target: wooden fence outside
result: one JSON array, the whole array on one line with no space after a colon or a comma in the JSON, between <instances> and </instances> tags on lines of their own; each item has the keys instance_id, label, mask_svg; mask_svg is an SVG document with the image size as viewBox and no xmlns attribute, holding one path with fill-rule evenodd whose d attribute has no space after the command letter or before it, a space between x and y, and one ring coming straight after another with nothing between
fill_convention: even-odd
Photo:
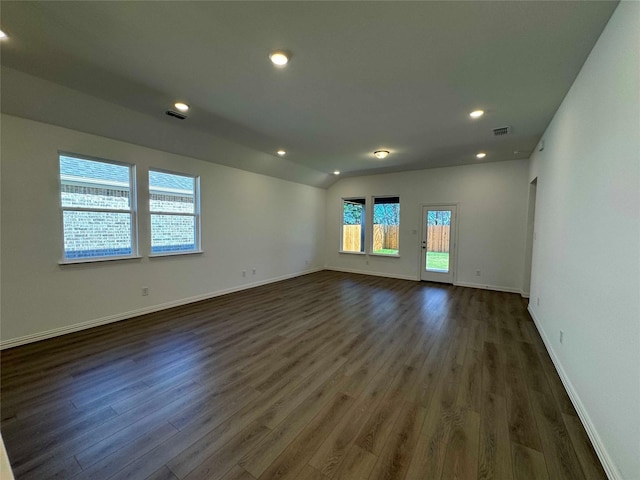
<instances>
[{"instance_id":1,"label":"wooden fence outside","mask_svg":"<svg viewBox=\"0 0 640 480\"><path fill-rule=\"evenodd\" d=\"M342 251L361 251L361 225L343 225Z\"/></svg>"},{"instance_id":2,"label":"wooden fence outside","mask_svg":"<svg viewBox=\"0 0 640 480\"><path fill-rule=\"evenodd\" d=\"M387 225L375 224L373 227L373 252L385 249L398 250L399 240L399 225Z\"/></svg>"},{"instance_id":3,"label":"wooden fence outside","mask_svg":"<svg viewBox=\"0 0 640 480\"><path fill-rule=\"evenodd\" d=\"M429 225L428 227L427 242L427 251L432 252L449 252L450 234L450 225Z\"/></svg>"},{"instance_id":4,"label":"wooden fence outside","mask_svg":"<svg viewBox=\"0 0 640 480\"><path fill-rule=\"evenodd\" d=\"M373 226L373 251L378 251L384 249L398 249L399 241L399 226L395 225L389 226L377 224ZM433 226L428 226L427 250L431 252L449 252L450 230L450 225L435 225ZM361 251L361 225L343 225L343 240L342 247L344 251Z\"/></svg>"},{"instance_id":5,"label":"wooden fence outside","mask_svg":"<svg viewBox=\"0 0 640 480\"><path fill-rule=\"evenodd\" d=\"M380 225L374 225L373 232L373 251L378 251L384 249L398 249L399 241L399 226L394 225L390 226ZM343 232L342 247L344 251L361 251L361 225L343 225Z\"/></svg>"}]
</instances>

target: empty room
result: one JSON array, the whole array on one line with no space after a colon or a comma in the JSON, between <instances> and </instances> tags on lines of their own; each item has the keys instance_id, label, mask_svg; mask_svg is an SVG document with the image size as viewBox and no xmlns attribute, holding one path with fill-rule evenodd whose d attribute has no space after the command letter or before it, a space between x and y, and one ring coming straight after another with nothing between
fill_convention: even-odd
<instances>
[{"instance_id":1,"label":"empty room","mask_svg":"<svg viewBox=\"0 0 640 480\"><path fill-rule=\"evenodd\" d=\"M437 480L640 479L640 1L8 1L0 0L0 479L5 480Z\"/></svg>"}]
</instances>

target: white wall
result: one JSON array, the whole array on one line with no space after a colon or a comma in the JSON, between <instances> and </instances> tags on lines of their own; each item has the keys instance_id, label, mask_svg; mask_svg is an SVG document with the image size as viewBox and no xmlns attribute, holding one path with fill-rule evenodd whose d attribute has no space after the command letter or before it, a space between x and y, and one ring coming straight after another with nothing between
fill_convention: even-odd
<instances>
[{"instance_id":1,"label":"white wall","mask_svg":"<svg viewBox=\"0 0 640 480\"><path fill-rule=\"evenodd\" d=\"M19 339L38 338L50 331L67 331L84 322L97 323L254 284L297 274L323 267L325 190L105 138L13 116L2 115L1 176L2 227L1 232L1 336L3 344L15 344ZM137 164L138 191L142 198L148 187L147 174L149 166L201 176L202 228L202 244L205 254L61 266L57 263L61 258L62 232L58 185L58 150ZM149 223L144 210L148 205L142 200L139 215L139 234L141 253L148 254ZM149 297L141 297L141 286L150 287ZM241 270L247 270L247 277L241 277Z\"/></svg>"},{"instance_id":2,"label":"white wall","mask_svg":"<svg viewBox=\"0 0 640 480\"><path fill-rule=\"evenodd\" d=\"M328 189L326 217L326 267L336 269L371 273L413 279L419 279L421 212L421 203L458 203L458 260L456 283L481 286L520 293L522 286L528 195L528 160L519 160L349 178L343 178ZM370 223L371 196L400 195L400 258L339 253L342 216L342 197L367 197ZM476 269L481 271L481 277L476 276Z\"/></svg>"},{"instance_id":3,"label":"white wall","mask_svg":"<svg viewBox=\"0 0 640 480\"><path fill-rule=\"evenodd\" d=\"M640 96L640 66L639 62L640 30L640 2L621 2L544 135L545 149L533 155L530 177L538 179L530 309L610 477L628 480L640 479ZM559 330L565 331L563 344L559 343Z\"/></svg>"}]
</instances>

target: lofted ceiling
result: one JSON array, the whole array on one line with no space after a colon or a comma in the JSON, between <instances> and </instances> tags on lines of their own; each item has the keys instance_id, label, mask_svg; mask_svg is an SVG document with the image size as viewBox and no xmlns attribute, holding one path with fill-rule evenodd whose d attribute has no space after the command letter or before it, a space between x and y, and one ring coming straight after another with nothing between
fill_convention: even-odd
<instances>
[{"instance_id":1,"label":"lofted ceiling","mask_svg":"<svg viewBox=\"0 0 640 480\"><path fill-rule=\"evenodd\" d=\"M0 25L10 38L2 44L2 65L64 86L165 122L180 123L180 128L213 135L274 158L278 149L286 150L286 160L330 177L335 169L353 175L478 163L476 152L487 152L483 162L528 158L568 90L618 2L609 1L561 1L287 2L189 2L113 2L1 1ZM178 99L192 106L185 121L168 118L164 112ZM281 47L293 53L289 66L276 69L269 60L268 53ZM491 129L510 125L512 134L495 138ZM392 153L383 161L373 157L373 150L386 149ZM470 110L485 109L485 115L477 120L469 118Z\"/></svg>"}]
</instances>

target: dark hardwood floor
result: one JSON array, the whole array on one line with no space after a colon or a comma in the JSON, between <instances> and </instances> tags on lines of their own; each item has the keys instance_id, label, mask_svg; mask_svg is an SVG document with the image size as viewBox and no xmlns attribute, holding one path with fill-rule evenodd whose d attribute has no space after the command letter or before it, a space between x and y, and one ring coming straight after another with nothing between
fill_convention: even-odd
<instances>
[{"instance_id":1,"label":"dark hardwood floor","mask_svg":"<svg viewBox=\"0 0 640 480\"><path fill-rule=\"evenodd\" d=\"M506 293L325 271L1 352L2 433L17 480L69 479L240 480L269 479L323 480L390 479L430 480L435 479L602 479L606 477L520 296Z\"/></svg>"}]
</instances>

